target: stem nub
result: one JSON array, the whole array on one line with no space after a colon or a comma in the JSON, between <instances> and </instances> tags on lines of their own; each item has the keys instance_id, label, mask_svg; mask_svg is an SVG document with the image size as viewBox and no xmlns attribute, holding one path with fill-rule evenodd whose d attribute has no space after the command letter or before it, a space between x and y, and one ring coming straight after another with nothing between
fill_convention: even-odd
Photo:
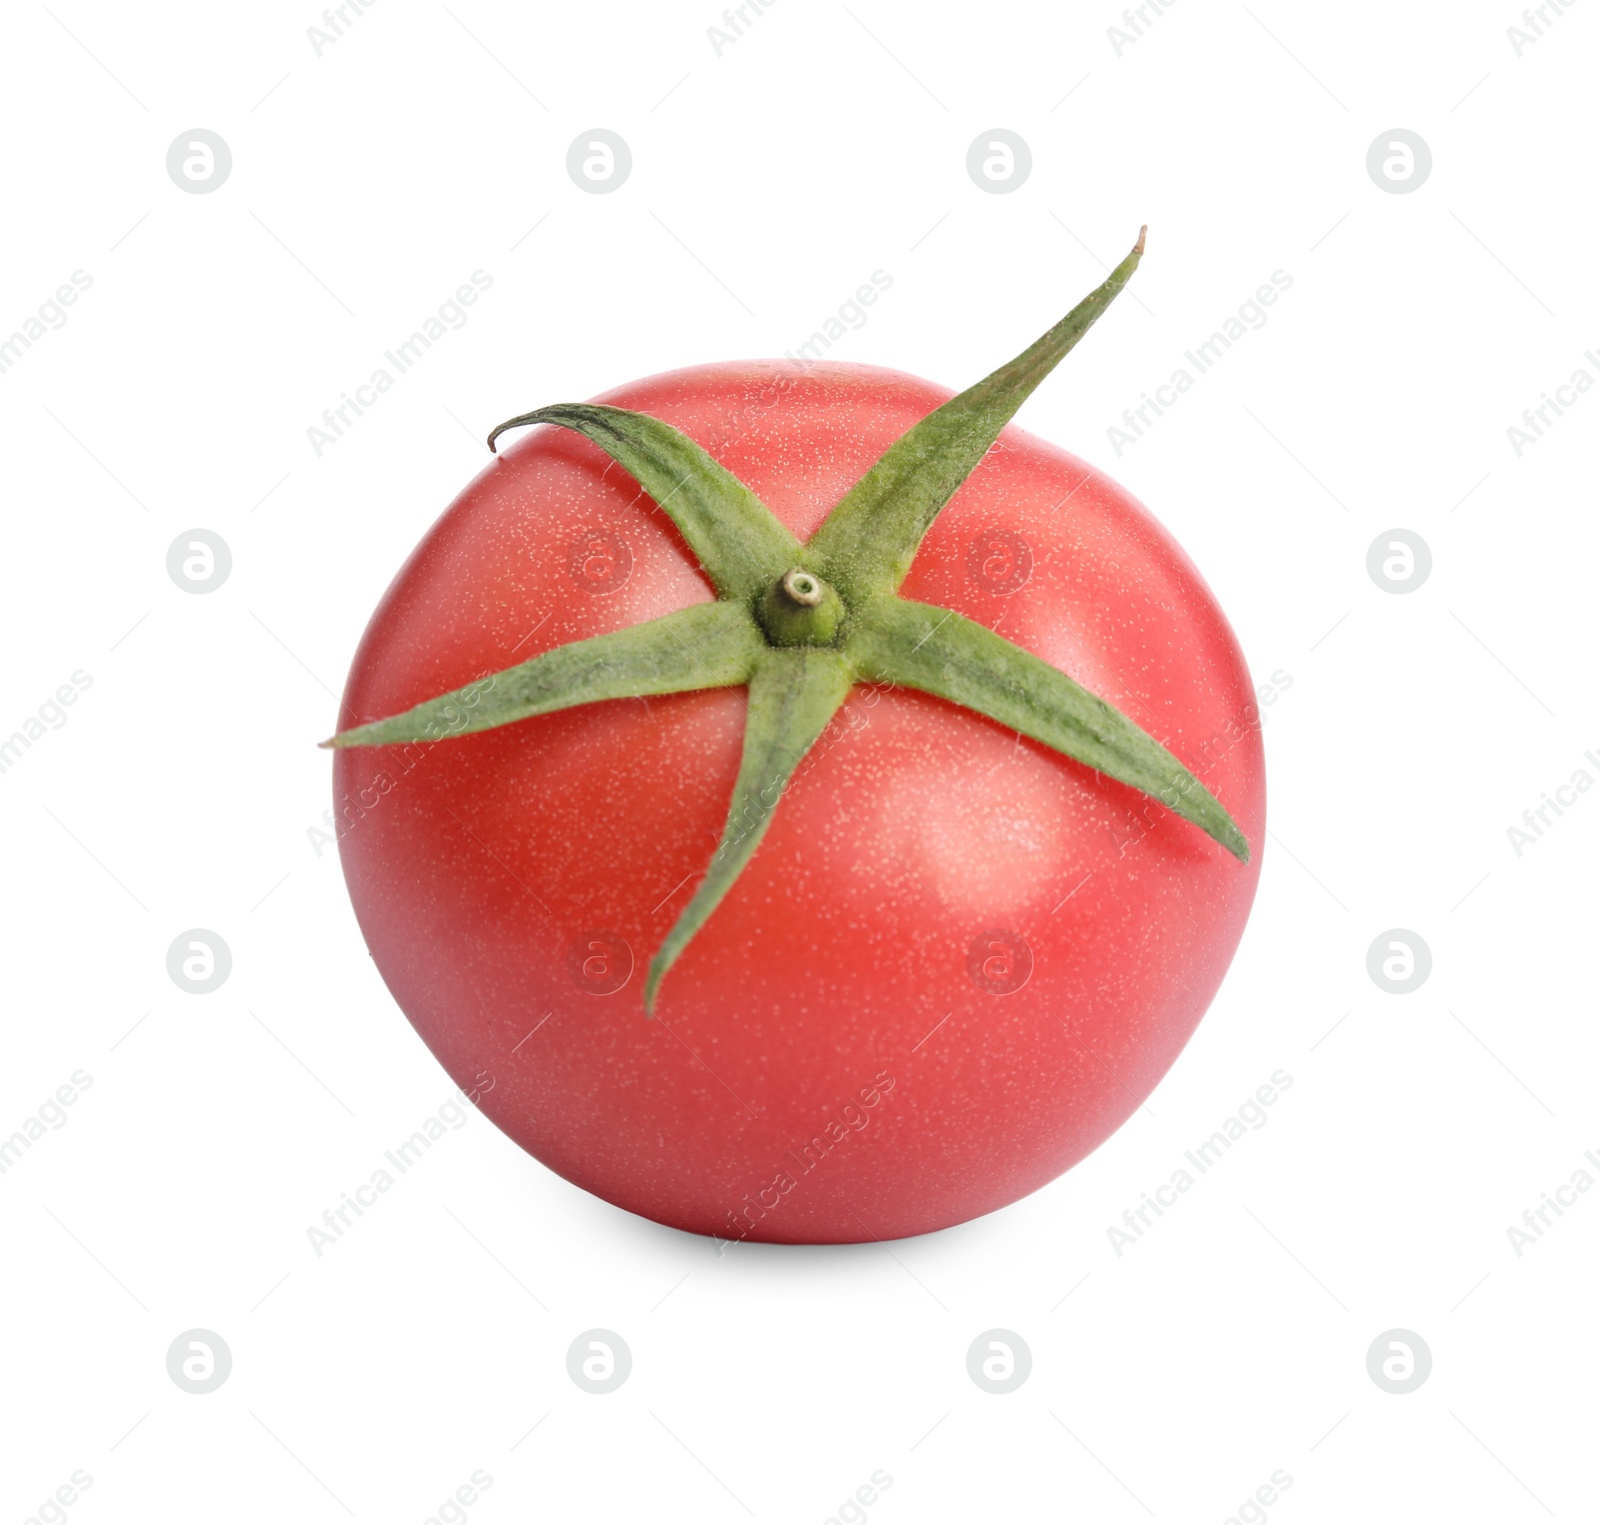
<instances>
[{"instance_id":1,"label":"stem nub","mask_svg":"<svg viewBox=\"0 0 1600 1525\"><path fill-rule=\"evenodd\" d=\"M800 568L794 568L785 574L779 585L783 592L794 605L804 608L815 608L823 602L825 586L811 574Z\"/></svg>"},{"instance_id":2,"label":"stem nub","mask_svg":"<svg viewBox=\"0 0 1600 1525\"><path fill-rule=\"evenodd\" d=\"M845 614L844 605L831 585L809 570L797 566L790 569L764 592L756 606L757 617L770 642L777 647L811 646L830 646L835 643Z\"/></svg>"}]
</instances>

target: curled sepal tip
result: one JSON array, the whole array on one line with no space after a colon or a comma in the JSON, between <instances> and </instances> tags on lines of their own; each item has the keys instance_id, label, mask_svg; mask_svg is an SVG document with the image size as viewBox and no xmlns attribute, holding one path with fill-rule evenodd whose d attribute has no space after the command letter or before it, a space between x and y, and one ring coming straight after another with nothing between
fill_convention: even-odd
<instances>
[{"instance_id":1,"label":"curled sepal tip","mask_svg":"<svg viewBox=\"0 0 1600 1525\"><path fill-rule=\"evenodd\" d=\"M643 413L597 404L557 404L520 415L498 426L489 437L491 448L505 430L531 424L551 424L572 430L589 439L627 471L677 527L717 591L724 597L752 598L800 558L801 544L754 493L696 443L671 425Z\"/></svg>"}]
</instances>

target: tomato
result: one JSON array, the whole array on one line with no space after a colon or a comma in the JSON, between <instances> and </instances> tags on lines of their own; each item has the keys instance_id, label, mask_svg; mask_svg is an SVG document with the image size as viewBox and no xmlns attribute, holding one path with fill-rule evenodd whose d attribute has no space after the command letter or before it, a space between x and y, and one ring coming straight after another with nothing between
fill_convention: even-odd
<instances>
[{"instance_id":1,"label":"tomato","mask_svg":"<svg viewBox=\"0 0 1600 1525\"><path fill-rule=\"evenodd\" d=\"M1178 1055L1215 993L1241 934L1255 888L1263 830L1264 768L1253 690L1234 635L1199 574L1161 526L1117 484L1066 452L1010 427L926 534L902 591L998 629L1139 720L1207 781L1258 850L1249 866L1138 792L936 697L860 684L790 784L759 851L670 975L654 1022L639 1007L643 961L664 937L716 845L739 764L745 696L736 689L608 701L435 742L336 753L342 858L358 920L380 972L420 1035L459 1084L482 1090L478 1105L518 1144L573 1183L644 1217L721 1238L830 1243L918 1234L988 1213L1044 1185L1093 1150L1139 1106ZM524 436L459 496L398 575L365 632L343 701L342 725L398 711L540 652L712 598L680 536L630 478L586 438L546 427ZM925 381L867 366L696 366L615 390L602 401L662 418L707 448L803 540L894 439L951 395Z\"/></svg>"},{"instance_id":2,"label":"tomato","mask_svg":"<svg viewBox=\"0 0 1600 1525\"><path fill-rule=\"evenodd\" d=\"M1217 990L1243 930L1257 880L1265 801L1259 717L1239 645L1197 571L1149 513L1099 471L1006 422L1118 293L1143 254L1144 234L1106 283L1013 361L957 397L907 375L859 365L727 364L681 370L500 426L539 425L463 491L401 570L366 630L345 693L334 769L342 862L368 948L398 1003L447 1070L511 1138L570 1181L636 1214L728 1241L843 1242L921 1234L992 1211L1046 1184L1097 1146L1139 1106L1176 1058Z\"/></svg>"}]
</instances>

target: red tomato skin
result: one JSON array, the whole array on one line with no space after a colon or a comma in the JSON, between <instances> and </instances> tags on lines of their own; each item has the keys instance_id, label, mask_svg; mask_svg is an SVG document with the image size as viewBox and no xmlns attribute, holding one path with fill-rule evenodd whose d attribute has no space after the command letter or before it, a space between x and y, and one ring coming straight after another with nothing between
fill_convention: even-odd
<instances>
[{"instance_id":1,"label":"red tomato skin","mask_svg":"<svg viewBox=\"0 0 1600 1525\"><path fill-rule=\"evenodd\" d=\"M974 618L1058 666L1148 729L1204 778L1252 844L1249 865L1137 792L938 698L859 686L794 778L752 863L664 981L654 1021L642 1009L643 971L704 871L720 835L739 762L744 689L608 702L434 743L337 751L334 796L345 876L368 948L396 1001L445 1068L504 1132L555 1172L613 1204L680 1229L737 1240L851 1242L927 1233L996 1210L1048 1183L1097 1147L1139 1106L1177 1057L1217 990L1245 926L1259 871L1266 796L1258 709L1237 639L1194 566L1155 520L1116 483L1070 454L1011 427L934 523L901 591ZM713 596L677 531L623 470L574 433L542 426L512 442L432 527L385 594L360 643L343 700L339 729L388 715L566 642L644 621ZM883 449L952 394L904 373L856 365L746 362L692 367L624 386L597 400L659 416L703 444L804 540Z\"/></svg>"}]
</instances>

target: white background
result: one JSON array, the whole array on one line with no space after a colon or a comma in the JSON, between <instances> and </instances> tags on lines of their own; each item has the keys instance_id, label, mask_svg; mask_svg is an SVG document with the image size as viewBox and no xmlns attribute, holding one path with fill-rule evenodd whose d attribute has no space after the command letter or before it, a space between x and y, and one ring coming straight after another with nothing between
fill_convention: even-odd
<instances>
[{"instance_id":1,"label":"white background","mask_svg":"<svg viewBox=\"0 0 1600 1525\"><path fill-rule=\"evenodd\" d=\"M7 908L0 1135L20 1126L80 1068L93 1084L1 1178L0 1520L27 1520L79 1468L94 1480L62 1514L75 1521L425 1521L478 1468L493 1478L466 1518L825 1522L879 1468L894 1481L863 1514L876 1525L991 1519L1270 1521L1594 1519L1597 1192L1516 1255L1506 1230L1597 1153L1592 792L1517 855L1506 832L1600 748L1594 674L1595 394L1518 457L1505 431L1600 346L1593 275L1597 8L1578 3L1517 54L1514 3L1175 4L1118 54L1114 3L933 8L903 0L782 0L717 54L710 1L571 7L381 0L317 55L312 4L61 4L7 10L0 334L20 325L77 269L94 284L0 379L7 541L0 735L10 734L80 668L93 685L0 779ZM790 350L878 268L894 286L834 353L963 386L1015 352L1100 279L1147 220L1150 249L1133 288L1023 411L1022 424L1111 470L1161 517L1200 565L1236 627L1257 679L1292 674L1266 725L1272 834L1252 923L1215 1007L1147 1108L1065 1179L987 1220L890 1248L716 1247L627 1216L552 1176L476 1115L320 1260L305 1232L451 1093L366 959L333 851L318 853L336 689L373 603L417 538L486 459L481 435L505 415L683 364ZM478 268L494 282L471 316L319 459L305 430ZM1278 1067L1295 1079L1269 1122L1118 1257L1106 1232ZM1279 268L1293 288L1157 426L1117 457L1106 430ZM633 175L615 194L584 195L565 172L567 145L600 126L632 145ZM985 195L965 172L968 144L998 126L1030 143L1033 173L1013 194ZM168 144L195 126L225 138L234 168L213 194L183 194L165 172ZM1367 947L1390 927L1420 934L1434 960L1422 989L1395 997L1368 978ZM628 1341L633 1375L607 1397L568 1380L567 1345L596 1325ZM1433 173L1411 194L1385 194L1366 172L1368 145L1397 126L1431 145ZM227 939L233 975L204 998L174 988L166 949L194 926ZM1028 1342L1033 1374L1007 1397L968 1379L967 1346L995 1326ZM167 576L168 544L199 526L232 548L228 583L194 597ZM227 1341L233 1373L206 1397L168 1379L167 1346L194 1327ZM1368 577L1368 545L1400 526L1432 548L1429 581L1397 597ZM1396 1396L1367 1375L1372 1340L1399 1327L1433 1352L1427 1383ZM1269 1507L1238 1510L1280 1468L1294 1480Z\"/></svg>"}]
</instances>

